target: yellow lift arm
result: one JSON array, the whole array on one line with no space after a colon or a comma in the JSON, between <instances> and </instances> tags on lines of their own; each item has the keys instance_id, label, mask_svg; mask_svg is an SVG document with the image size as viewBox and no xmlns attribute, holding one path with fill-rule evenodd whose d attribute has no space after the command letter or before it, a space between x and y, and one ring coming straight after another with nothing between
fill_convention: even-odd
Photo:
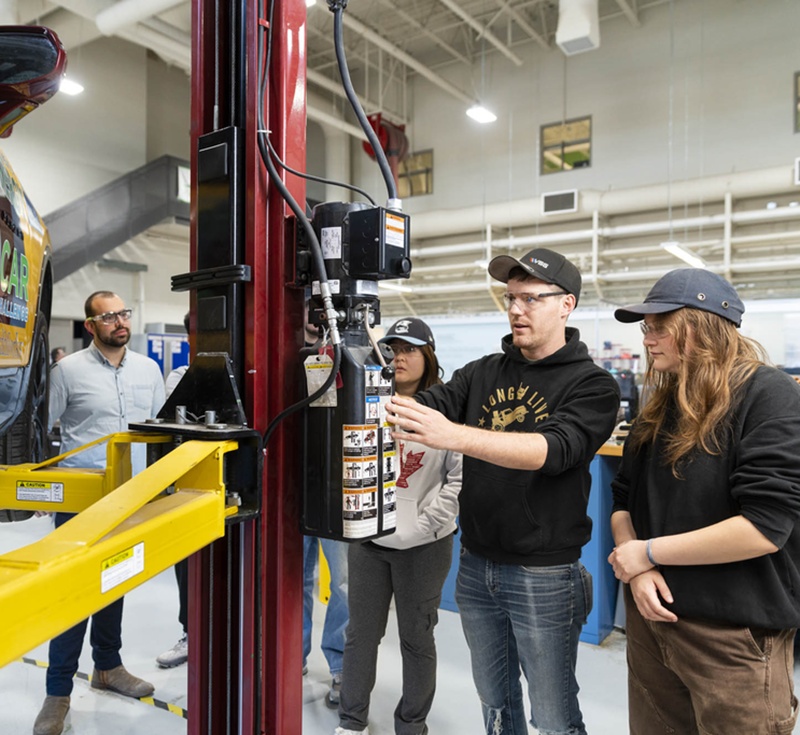
<instances>
[{"instance_id":1,"label":"yellow lift arm","mask_svg":"<svg viewBox=\"0 0 800 735\"><path fill-rule=\"evenodd\" d=\"M173 442L174 436L130 432L108 436L106 470L82 470L52 466L85 447L36 465L0 466L0 508L76 512L80 514L34 544L0 556L0 668L71 627L179 561L224 535L226 517L237 513L236 505L226 506L223 466L224 455L239 448L236 440L186 441L131 479L130 446L132 442L159 443ZM165 489L174 487L176 492L162 495Z\"/></svg>"}]
</instances>

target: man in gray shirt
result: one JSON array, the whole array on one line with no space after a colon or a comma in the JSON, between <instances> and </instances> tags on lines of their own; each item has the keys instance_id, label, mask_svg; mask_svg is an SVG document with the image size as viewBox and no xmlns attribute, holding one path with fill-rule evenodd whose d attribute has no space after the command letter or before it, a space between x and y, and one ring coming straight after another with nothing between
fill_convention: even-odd
<instances>
[{"instance_id":1,"label":"man in gray shirt","mask_svg":"<svg viewBox=\"0 0 800 735\"><path fill-rule=\"evenodd\" d=\"M129 423L154 417L165 401L163 377L156 363L151 359L128 350L131 311L116 294L106 291L92 293L85 302L86 328L94 339L89 347L66 357L53 366L50 379L50 422L61 419L62 452L66 452L115 432L126 431ZM137 698L152 695L153 685L134 676L125 669L120 658L123 598L92 615L91 642L95 666L91 686ZM87 626L88 619L50 641L45 701L34 726L34 735L61 735L70 703L73 676L76 672ZM106 465L106 445L101 444L62 461L61 466L103 469ZM134 474L145 467L145 447L133 445L131 457ZM56 513L55 524L57 528L70 519L73 514Z\"/></svg>"}]
</instances>

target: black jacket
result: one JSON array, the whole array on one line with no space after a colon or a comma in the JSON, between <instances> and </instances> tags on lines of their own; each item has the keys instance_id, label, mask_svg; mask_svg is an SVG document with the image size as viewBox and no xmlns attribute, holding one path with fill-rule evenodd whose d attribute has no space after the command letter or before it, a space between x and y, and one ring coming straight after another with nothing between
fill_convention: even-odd
<instances>
[{"instance_id":1,"label":"black jacket","mask_svg":"<svg viewBox=\"0 0 800 735\"><path fill-rule=\"evenodd\" d=\"M541 361L527 361L508 334L502 341L503 353L486 356L456 371L449 383L432 387L414 397L422 404L437 409L454 422L495 431L539 432L546 437L548 449L545 465L538 471L508 469L470 457L464 456L462 489L459 497L462 544L471 551L495 562L534 566L549 566L574 562L580 557L581 547L590 540L592 521L586 514L590 485L589 465L598 448L607 440L614 426L619 404L619 389L611 374L595 365L575 329L566 328L567 345Z\"/></svg>"},{"instance_id":2,"label":"black jacket","mask_svg":"<svg viewBox=\"0 0 800 735\"><path fill-rule=\"evenodd\" d=\"M717 456L695 451L690 461L679 466L683 479L677 479L661 459L663 448L661 440L633 452L625 449L619 472L612 485L614 496L613 511L629 510L638 539L645 539L693 531L741 514L779 548L778 552L750 560L728 564L659 567L674 597L674 604L662 603L678 616L744 626L785 629L800 627L800 418L800 387L787 375L771 367L760 367L748 383L734 412L727 449Z\"/></svg>"}]
</instances>

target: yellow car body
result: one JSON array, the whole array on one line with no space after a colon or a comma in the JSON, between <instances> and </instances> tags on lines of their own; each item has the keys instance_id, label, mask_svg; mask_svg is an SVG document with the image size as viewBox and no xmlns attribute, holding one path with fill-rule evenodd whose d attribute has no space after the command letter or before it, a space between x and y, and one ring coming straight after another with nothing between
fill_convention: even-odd
<instances>
[{"instance_id":1,"label":"yellow car body","mask_svg":"<svg viewBox=\"0 0 800 735\"><path fill-rule=\"evenodd\" d=\"M25 193L8 160L0 149L0 434L16 420L23 409L34 359L47 361L46 347L52 297L51 247L48 233L43 221ZM36 355L36 335L44 329L45 355Z\"/></svg>"}]
</instances>

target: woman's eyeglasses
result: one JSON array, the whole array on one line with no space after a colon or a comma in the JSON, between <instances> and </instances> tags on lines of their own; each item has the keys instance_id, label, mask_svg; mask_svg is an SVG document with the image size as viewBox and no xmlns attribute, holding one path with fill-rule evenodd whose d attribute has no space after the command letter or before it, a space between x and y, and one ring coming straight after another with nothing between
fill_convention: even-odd
<instances>
[{"instance_id":1,"label":"woman's eyeglasses","mask_svg":"<svg viewBox=\"0 0 800 735\"><path fill-rule=\"evenodd\" d=\"M641 321L640 326L641 331L644 336L650 336L656 339L660 339L664 337L668 334L668 330L663 326L648 325L647 323Z\"/></svg>"},{"instance_id":2,"label":"woman's eyeglasses","mask_svg":"<svg viewBox=\"0 0 800 735\"><path fill-rule=\"evenodd\" d=\"M401 345L390 345L390 347L395 356L404 355L411 355L415 354L419 351L419 347L415 345L409 344L403 344Z\"/></svg>"}]
</instances>

